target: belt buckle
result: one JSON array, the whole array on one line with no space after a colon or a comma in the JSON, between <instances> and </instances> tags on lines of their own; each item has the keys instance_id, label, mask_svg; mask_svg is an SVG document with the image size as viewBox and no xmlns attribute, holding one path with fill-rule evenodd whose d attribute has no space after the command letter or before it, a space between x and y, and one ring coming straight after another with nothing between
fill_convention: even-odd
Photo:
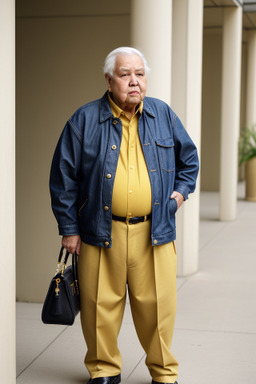
<instances>
[{"instance_id":1,"label":"belt buckle","mask_svg":"<svg viewBox=\"0 0 256 384\"><path fill-rule=\"evenodd\" d=\"M126 221L125 219L126 224L129 224L130 217L128 216L126 216Z\"/></svg>"},{"instance_id":2,"label":"belt buckle","mask_svg":"<svg viewBox=\"0 0 256 384\"><path fill-rule=\"evenodd\" d=\"M144 218L144 222L147 221L147 215L145 215Z\"/></svg>"}]
</instances>

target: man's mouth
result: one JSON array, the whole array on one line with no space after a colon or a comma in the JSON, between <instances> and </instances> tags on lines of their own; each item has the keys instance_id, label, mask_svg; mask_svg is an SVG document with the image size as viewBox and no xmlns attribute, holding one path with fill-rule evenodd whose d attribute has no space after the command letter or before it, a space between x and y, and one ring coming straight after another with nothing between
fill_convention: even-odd
<instances>
[{"instance_id":1,"label":"man's mouth","mask_svg":"<svg viewBox=\"0 0 256 384\"><path fill-rule=\"evenodd\" d=\"M131 91L130 90L129 95L138 95L139 93L140 92L133 90L135 91Z\"/></svg>"}]
</instances>

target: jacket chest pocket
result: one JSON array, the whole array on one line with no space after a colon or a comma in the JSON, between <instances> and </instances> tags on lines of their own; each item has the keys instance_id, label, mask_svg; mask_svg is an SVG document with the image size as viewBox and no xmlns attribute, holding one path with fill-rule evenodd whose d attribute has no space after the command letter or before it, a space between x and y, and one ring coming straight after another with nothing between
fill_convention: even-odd
<instances>
[{"instance_id":1,"label":"jacket chest pocket","mask_svg":"<svg viewBox=\"0 0 256 384\"><path fill-rule=\"evenodd\" d=\"M175 149L174 142L172 138L168 138L164 139L157 139L156 142L158 156L160 167L163 171L168 172L173 172L175 169Z\"/></svg>"}]
</instances>

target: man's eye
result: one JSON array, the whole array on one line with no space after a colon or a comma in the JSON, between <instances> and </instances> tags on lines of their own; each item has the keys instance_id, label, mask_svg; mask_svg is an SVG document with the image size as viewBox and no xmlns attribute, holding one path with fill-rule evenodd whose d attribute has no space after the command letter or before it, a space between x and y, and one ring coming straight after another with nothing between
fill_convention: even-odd
<instances>
[{"instance_id":1,"label":"man's eye","mask_svg":"<svg viewBox=\"0 0 256 384\"><path fill-rule=\"evenodd\" d=\"M128 75L126 74L122 74L121 77L126 77Z\"/></svg>"},{"instance_id":2,"label":"man's eye","mask_svg":"<svg viewBox=\"0 0 256 384\"><path fill-rule=\"evenodd\" d=\"M143 73L139 73L136 75L140 76L144 76L144 74Z\"/></svg>"}]
</instances>

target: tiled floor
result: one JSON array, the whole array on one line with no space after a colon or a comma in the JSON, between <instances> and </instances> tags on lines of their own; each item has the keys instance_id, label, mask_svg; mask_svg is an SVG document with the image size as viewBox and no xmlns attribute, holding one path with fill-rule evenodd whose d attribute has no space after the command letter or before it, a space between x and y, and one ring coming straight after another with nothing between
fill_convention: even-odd
<instances>
[{"instance_id":1,"label":"tiled floor","mask_svg":"<svg viewBox=\"0 0 256 384\"><path fill-rule=\"evenodd\" d=\"M233 384L237 383L256 384L256 207L256 203L243 201L244 185L240 184L239 188L237 221L231 222L218 222L218 193L201 193L200 245L200 266L198 274L185 278L178 278L178 306L175 331L172 348L173 353L180 363L179 384ZM79 384L86 383L88 376L83 364L83 359L86 349L83 339L78 318L73 327L43 325L40 320L41 304L17 303L17 384L45 384L49 383L60 384ZM145 357L134 330L129 305L127 304L119 341L119 345L123 358L122 382L133 384L150 384L150 378L144 363Z\"/></svg>"}]
</instances>

